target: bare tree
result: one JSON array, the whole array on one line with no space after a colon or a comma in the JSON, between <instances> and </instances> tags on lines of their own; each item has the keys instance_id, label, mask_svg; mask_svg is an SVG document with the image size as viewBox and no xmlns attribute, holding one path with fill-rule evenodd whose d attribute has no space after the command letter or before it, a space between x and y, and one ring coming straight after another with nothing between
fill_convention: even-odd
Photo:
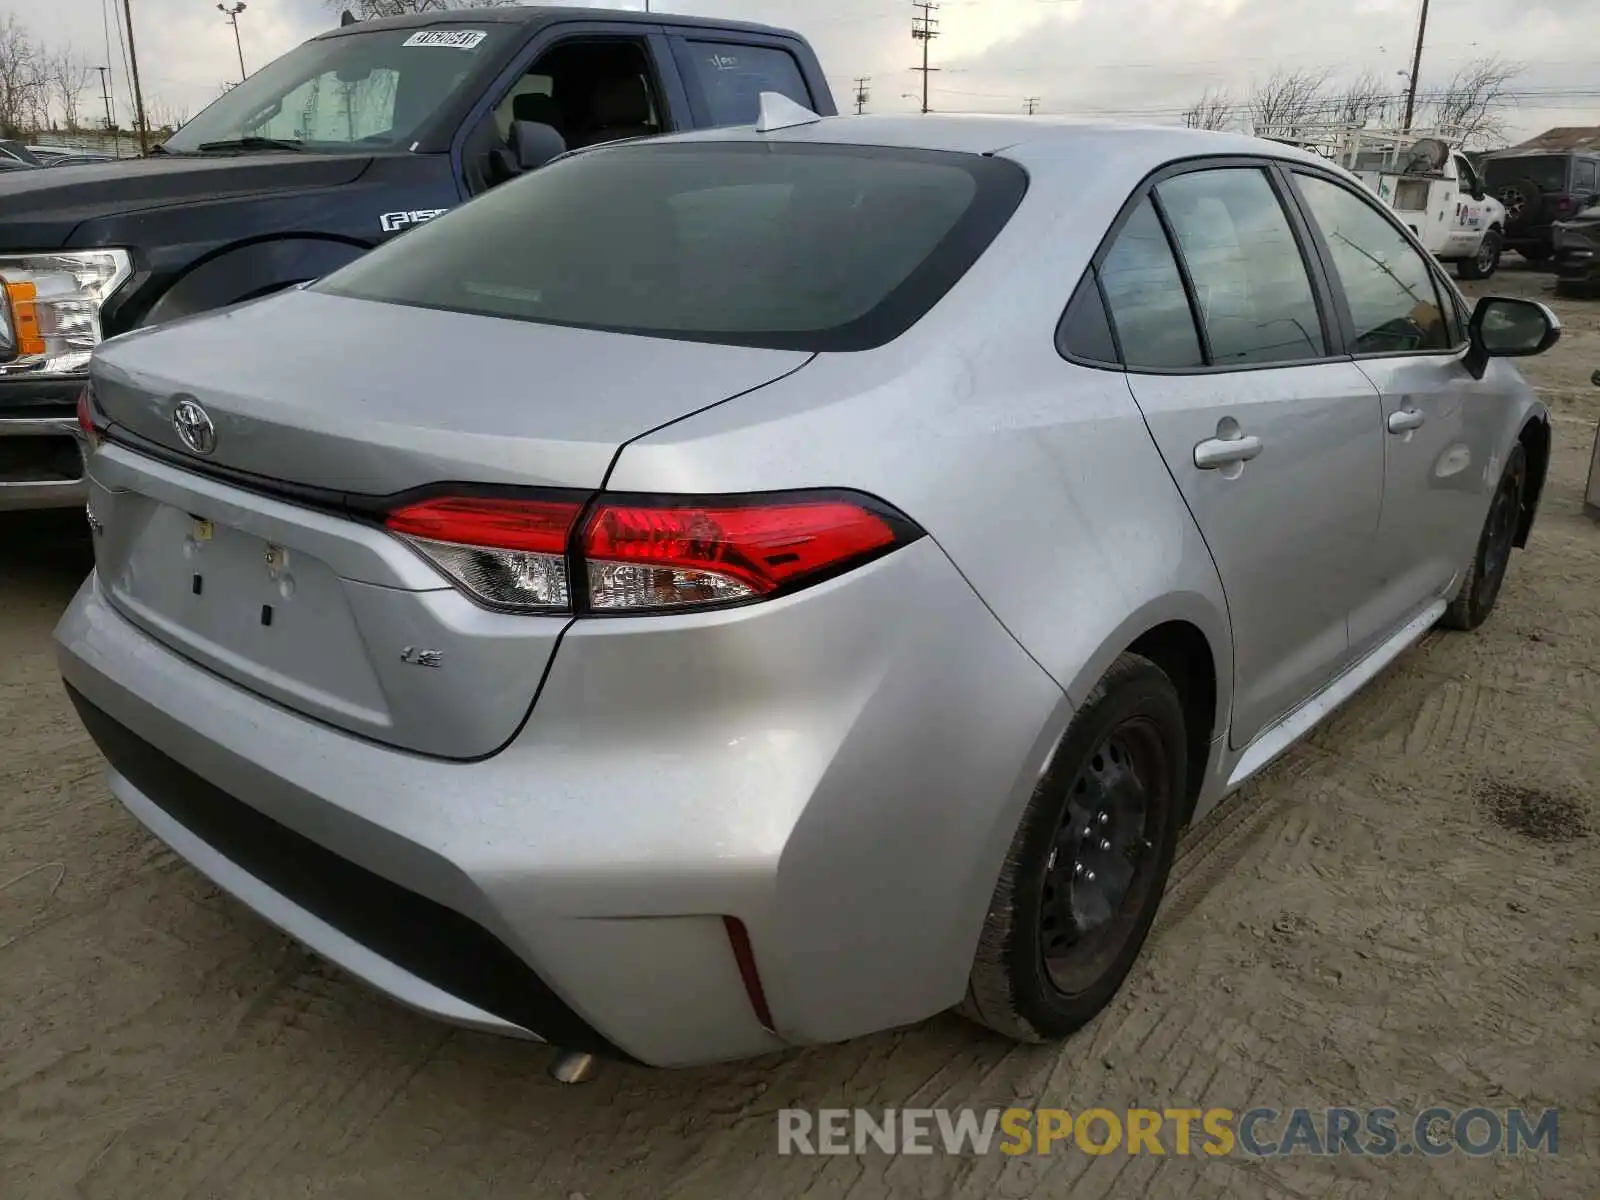
<instances>
[{"instance_id":1,"label":"bare tree","mask_svg":"<svg viewBox=\"0 0 1600 1200\"><path fill-rule=\"evenodd\" d=\"M1506 126L1504 110L1517 101L1509 85L1522 73L1523 66L1495 56L1472 60L1461 67L1441 89L1430 98L1424 109L1427 123L1437 127L1459 130L1464 144L1486 145L1505 140Z\"/></svg>"},{"instance_id":2,"label":"bare tree","mask_svg":"<svg viewBox=\"0 0 1600 1200\"><path fill-rule=\"evenodd\" d=\"M1223 130L1232 126L1235 119L1235 106L1226 90L1213 90L1208 88L1199 100L1184 113L1183 120L1187 128L1208 130Z\"/></svg>"},{"instance_id":3,"label":"bare tree","mask_svg":"<svg viewBox=\"0 0 1600 1200\"><path fill-rule=\"evenodd\" d=\"M147 103L147 113L151 128L173 133L188 121L190 115L187 105L169 103L156 98Z\"/></svg>"},{"instance_id":4,"label":"bare tree","mask_svg":"<svg viewBox=\"0 0 1600 1200\"><path fill-rule=\"evenodd\" d=\"M15 137L23 133L23 127L37 113L44 90L40 71L39 52L28 31L13 15L7 14L0 23L0 136Z\"/></svg>"},{"instance_id":5,"label":"bare tree","mask_svg":"<svg viewBox=\"0 0 1600 1200\"><path fill-rule=\"evenodd\" d=\"M40 67L42 79L50 107L59 110L69 131L77 131L79 99L88 84L92 70L73 49L70 44L40 56Z\"/></svg>"},{"instance_id":6,"label":"bare tree","mask_svg":"<svg viewBox=\"0 0 1600 1200\"><path fill-rule=\"evenodd\" d=\"M1382 123L1388 116L1397 98L1381 78L1370 71L1365 71L1331 98L1330 115L1339 124L1356 128L1363 128L1372 123Z\"/></svg>"},{"instance_id":7,"label":"bare tree","mask_svg":"<svg viewBox=\"0 0 1600 1200\"><path fill-rule=\"evenodd\" d=\"M1327 70L1277 70L1263 83L1255 87L1245 105L1254 131L1280 138L1295 138L1311 125L1329 120L1329 99L1325 93L1331 72Z\"/></svg>"}]
</instances>

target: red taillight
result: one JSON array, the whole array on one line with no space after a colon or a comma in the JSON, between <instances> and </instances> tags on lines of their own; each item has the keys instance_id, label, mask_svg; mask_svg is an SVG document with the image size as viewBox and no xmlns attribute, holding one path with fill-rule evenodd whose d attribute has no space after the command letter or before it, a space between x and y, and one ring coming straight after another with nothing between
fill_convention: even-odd
<instances>
[{"instance_id":1,"label":"red taillight","mask_svg":"<svg viewBox=\"0 0 1600 1200\"><path fill-rule=\"evenodd\" d=\"M742 921L735 917L725 916L723 920L732 951L752 1008L760 1024L769 1031L775 1031L775 1025L757 968L748 932Z\"/></svg>"},{"instance_id":2,"label":"red taillight","mask_svg":"<svg viewBox=\"0 0 1600 1200\"><path fill-rule=\"evenodd\" d=\"M1563 216L1567 215L1574 209L1574 203L1572 199L1568 197L1562 197L1557 201L1556 210L1557 214Z\"/></svg>"},{"instance_id":3,"label":"red taillight","mask_svg":"<svg viewBox=\"0 0 1600 1200\"><path fill-rule=\"evenodd\" d=\"M473 596L495 607L528 611L659 612L754 600L831 576L921 535L906 518L867 498L846 494L804 495L791 493L737 500L602 496L594 502L579 534L573 535L584 503L575 499L441 497L403 506L386 515L386 528L401 536ZM571 595L568 553L580 558L588 586L582 597Z\"/></svg>"},{"instance_id":4,"label":"red taillight","mask_svg":"<svg viewBox=\"0 0 1600 1200\"><path fill-rule=\"evenodd\" d=\"M661 609L766 596L793 582L834 571L897 543L897 531L886 517L858 503L834 499L762 501L738 505L670 505L608 502L603 499L586 522L581 545L588 567L590 605L597 610Z\"/></svg>"},{"instance_id":5,"label":"red taillight","mask_svg":"<svg viewBox=\"0 0 1600 1200\"><path fill-rule=\"evenodd\" d=\"M564 555L571 529L583 507L577 501L560 501L449 497L424 501L399 508L388 515L386 523L391 531L413 537L479 547L559 555Z\"/></svg>"},{"instance_id":6,"label":"red taillight","mask_svg":"<svg viewBox=\"0 0 1600 1200\"><path fill-rule=\"evenodd\" d=\"M389 513L384 524L405 539L469 594L493 607L532 612L568 612L572 598L565 555L569 535L583 507L579 500L565 500L446 497L406 505Z\"/></svg>"},{"instance_id":7,"label":"red taillight","mask_svg":"<svg viewBox=\"0 0 1600 1200\"><path fill-rule=\"evenodd\" d=\"M93 400L92 388L87 385L79 392L76 409L77 422L84 435L91 445L96 445L102 433L101 429L96 423L96 415Z\"/></svg>"}]
</instances>

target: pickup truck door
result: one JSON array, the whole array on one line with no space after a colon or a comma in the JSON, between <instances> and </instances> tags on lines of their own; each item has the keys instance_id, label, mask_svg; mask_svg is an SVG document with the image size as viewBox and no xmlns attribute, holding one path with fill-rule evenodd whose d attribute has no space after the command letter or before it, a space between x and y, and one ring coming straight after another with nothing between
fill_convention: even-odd
<instances>
[{"instance_id":1,"label":"pickup truck door","mask_svg":"<svg viewBox=\"0 0 1600 1200\"><path fill-rule=\"evenodd\" d=\"M457 168L465 193L475 196L499 180L485 166L493 149L505 146L510 122L519 111L539 110L539 118L556 127L571 148L643 133L676 131L697 128L671 46L662 26L592 20L562 21L539 29L474 106L456 143ZM637 72L644 97L635 112L603 112L598 90ZM608 119L618 123L609 131L603 127Z\"/></svg>"},{"instance_id":2,"label":"pickup truck door","mask_svg":"<svg viewBox=\"0 0 1600 1200\"><path fill-rule=\"evenodd\" d=\"M1486 203L1475 198L1479 189L1476 173L1468 160L1458 153L1452 155L1454 193L1449 198L1445 216L1449 231L1449 239L1442 257L1468 256L1477 250L1487 224L1485 217Z\"/></svg>"}]
</instances>

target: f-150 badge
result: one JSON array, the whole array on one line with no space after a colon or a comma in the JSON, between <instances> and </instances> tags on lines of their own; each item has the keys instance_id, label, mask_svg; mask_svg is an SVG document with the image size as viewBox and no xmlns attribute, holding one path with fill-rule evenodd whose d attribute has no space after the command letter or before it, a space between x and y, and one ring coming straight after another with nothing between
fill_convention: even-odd
<instances>
[{"instance_id":1,"label":"f-150 badge","mask_svg":"<svg viewBox=\"0 0 1600 1200\"><path fill-rule=\"evenodd\" d=\"M387 213L380 215L380 227L385 232L395 232L409 226L423 223L448 211L445 207L434 209L415 210Z\"/></svg>"}]
</instances>

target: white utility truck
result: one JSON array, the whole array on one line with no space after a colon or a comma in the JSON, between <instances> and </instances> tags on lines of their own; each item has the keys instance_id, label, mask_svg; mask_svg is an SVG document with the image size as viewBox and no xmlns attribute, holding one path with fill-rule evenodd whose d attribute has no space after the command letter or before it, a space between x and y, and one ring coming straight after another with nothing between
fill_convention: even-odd
<instances>
[{"instance_id":1,"label":"white utility truck","mask_svg":"<svg viewBox=\"0 0 1600 1200\"><path fill-rule=\"evenodd\" d=\"M1460 148L1460 131L1434 130L1391 131L1343 126L1324 126L1282 131L1259 131L1262 135L1311 150L1349 169L1407 225L1439 260L1454 263L1462 279L1486 279L1497 271L1503 244L1506 215L1502 202L1488 195L1478 172Z\"/></svg>"}]
</instances>

